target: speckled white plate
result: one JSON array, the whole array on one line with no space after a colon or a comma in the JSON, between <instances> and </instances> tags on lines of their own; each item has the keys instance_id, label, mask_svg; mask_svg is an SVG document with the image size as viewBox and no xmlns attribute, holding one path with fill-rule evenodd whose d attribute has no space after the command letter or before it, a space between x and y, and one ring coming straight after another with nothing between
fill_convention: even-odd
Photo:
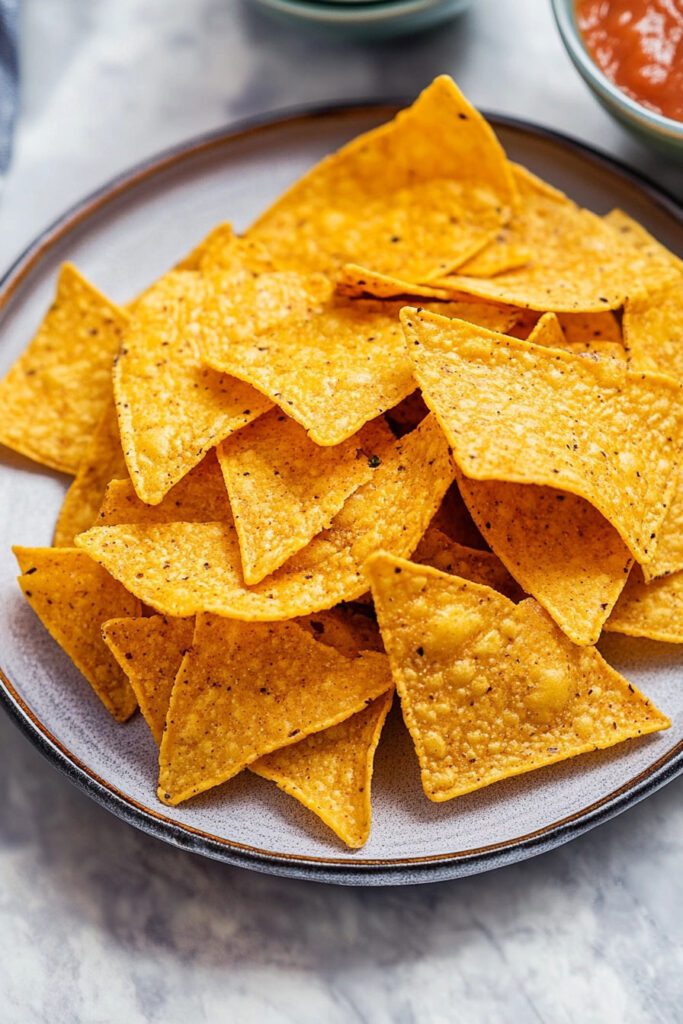
<instances>
[{"instance_id":1,"label":"speckled white plate","mask_svg":"<svg viewBox=\"0 0 683 1024\"><path fill-rule=\"evenodd\" d=\"M432 804L422 795L415 757L395 708L377 754L373 794L374 821L371 838L362 852L347 852L317 819L273 784L247 773L183 807L167 808L155 798L156 749L140 716L124 726L116 725L22 599L16 584L11 544L48 545L67 479L4 451L0 457L0 496L3 512L0 530L0 698L15 720L50 760L102 804L125 820L169 842L224 861L274 873L351 884L390 884L443 879L480 871L542 852L583 832L640 799L683 769L683 648L610 636L602 646L606 657L657 702L674 723L668 732L511 780L447 804ZM395 108L375 105L329 109L276 118L198 139L115 181L71 210L31 245L0 283L0 372L4 372L31 336L51 298L59 262L69 258L116 300L125 301L168 268L218 221L230 218L240 230L308 166L352 136L387 118ZM509 154L600 213L617 204L634 215L675 251L683 251L682 208L646 182L576 143L521 123L493 118Z\"/></svg>"}]
</instances>

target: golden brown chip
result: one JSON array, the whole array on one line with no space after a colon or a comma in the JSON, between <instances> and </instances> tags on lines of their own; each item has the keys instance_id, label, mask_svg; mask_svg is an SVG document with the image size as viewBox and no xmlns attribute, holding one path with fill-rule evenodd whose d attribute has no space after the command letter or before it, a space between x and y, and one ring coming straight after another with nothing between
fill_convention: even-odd
<instances>
[{"instance_id":1,"label":"golden brown chip","mask_svg":"<svg viewBox=\"0 0 683 1024\"><path fill-rule=\"evenodd\" d=\"M614 245L613 229L590 211L583 209L524 169L516 166L514 172L522 206L499 236L499 245L518 245L529 250L531 257L525 265L487 279L467 276L459 272L435 279L432 283L439 287L481 298L542 311L600 312L620 307L628 294L667 278L670 274L665 261L655 262L651 256L631 247L625 250Z\"/></svg>"},{"instance_id":2,"label":"golden brown chip","mask_svg":"<svg viewBox=\"0 0 683 1024\"><path fill-rule=\"evenodd\" d=\"M538 601L573 642L582 645L595 643L627 579L632 562L631 554L617 532L594 507L582 498L553 488L488 480L472 480L459 473L458 481L464 499L473 517L494 551L524 590ZM466 572L458 573L469 579Z\"/></svg>"},{"instance_id":3,"label":"golden brown chip","mask_svg":"<svg viewBox=\"0 0 683 1024\"><path fill-rule=\"evenodd\" d=\"M378 552L367 564L381 628L403 712L419 758L424 791L432 801L444 801L509 777L668 727L670 720L603 660L595 648L574 646L533 598L516 605L492 589Z\"/></svg>"},{"instance_id":4,"label":"golden brown chip","mask_svg":"<svg viewBox=\"0 0 683 1024\"><path fill-rule=\"evenodd\" d=\"M410 282L387 274L382 274L354 263L346 263L336 275L336 289L338 294L352 298L372 298L387 299L405 296L448 300L449 290Z\"/></svg>"},{"instance_id":5,"label":"golden brown chip","mask_svg":"<svg viewBox=\"0 0 683 1024\"><path fill-rule=\"evenodd\" d=\"M648 257L653 264L659 264L662 260L667 261L676 269L683 272L683 260L672 253L652 236L645 228L622 210L615 208L603 217L604 222L614 231L628 248L638 250L644 255Z\"/></svg>"},{"instance_id":6,"label":"golden brown chip","mask_svg":"<svg viewBox=\"0 0 683 1024\"><path fill-rule=\"evenodd\" d=\"M73 547L75 536L95 525L107 485L115 478L126 476L126 468L120 441L117 418L113 399L110 400L92 436L88 449L75 478L65 496L55 528L53 543L55 547Z\"/></svg>"},{"instance_id":7,"label":"golden brown chip","mask_svg":"<svg viewBox=\"0 0 683 1024\"><path fill-rule=\"evenodd\" d=\"M364 709L337 725L309 736L301 741L260 758L249 767L253 772L276 783L280 789L296 799L320 818L350 848L360 848L369 838L371 823L371 785L375 753L384 723L393 698L393 688L375 700Z\"/></svg>"},{"instance_id":8,"label":"golden brown chip","mask_svg":"<svg viewBox=\"0 0 683 1024\"><path fill-rule=\"evenodd\" d=\"M244 581L248 584L258 583L281 566L330 524L349 496L371 478L394 445L394 438L385 420L381 417L367 424L348 440L334 447L320 447L310 440L302 426L277 409L273 409L220 445L217 454L229 496L240 548Z\"/></svg>"},{"instance_id":9,"label":"golden brown chip","mask_svg":"<svg viewBox=\"0 0 683 1024\"><path fill-rule=\"evenodd\" d=\"M564 334L567 343L584 343L588 341L599 342L612 342L622 345L622 335L619 322L613 312L608 311L603 313L558 313L557 317Z\"/></svg>"},{"instance_id":10,"label":"golden brown chip","mask_svg":"<svg viewBox=\"0 0 683 1024\"><path fill-rule=\"evenodd\" d=\"M364 262L379 272L420 282L454 267L483 247L496 233L516 201L515 187L505 156L489 125L462 95L450 77L440 76L405 110L392 121L358 137L313 168L270 207L254 224L247 236L265 244L279 267L330 272L362 253Z\"/></svg>"},{"instance_id":11,"label":"golden brown chip","mask_svg":"<svg viewBox=\"0 0 683 1024\"><path fill-rule=\"evenodd\" d=\"M173 689L160 754L159 798L172 806L226 781L260 757L345 720L392 686L386 656L370 651L350 659L318 642L294 623L246 623L201 613L197 618L192 646L181 665Z\"/></svg>"},{"instance_id":12,"label":"golden brown chip","mask_svg":"<svg viewBox=\"0 0 683 1024\"><path fill-rule=\"evenodd\" d=\"M161 742L173 683L184 655L191 646L194 628L194 619L156 616L110 619L102 624L102 637L132 687L143 715L157 743Z\"/></svg>"},{"instance_id":13,"label":"golden brown chip","mask_svg":"<svg viewBox=\"0 0 683 1024\"><path fill-rule=\"evenodd\" d=\"M397 404L415 389L413 371L398 317L403 304L399 302L352 300L334 296L326 302L310 307L305 316L300 313L262 332L245 332L230 336L228 344L206 345L204 358L213 369L237 377L256 388L306 429L312 440L320 446L338 445L359 431L366 423ZM447 316L453 315L497 329L510 323L510 313L482 303L441 303L428 305Z\"/></svg>"},{"instance_id":14,"label":"golden brown chip","mask_svg":"<svg viewBox=\"0 0 683 1024\"><path fill-rule=\"evenodd\" d=\"M623 591L610 617L605 624L605 631L647 638L670 643L683 643L683 571L645 583L641 567L634 567Z\"/></svg>"},{"instance_id":15,"label":"golden brown chip","mask_svg":"<svg viewBox=\"0 0 683 1024\"><path fill-rule=\"evenodd\" d=\"M113 480L107 487L96 522L96 526L106 526L123 523L222 522L232 523L232 515L227 492L215 452L210 451L198 465L169 490L158 505L148 505L139 499L130 480Z\"/></svg>"},{"instance_id":16,"label":"golden brown chip","mask_svg":"<svg viewBox=\"0 0 683 1024\"><path fill-rule=\"evenodd\" d=\"M664 376L631 373L614 360L591 360L499 335L469 324L406 308L402 315L423 396L438 417L451 444L455 461L467 477L549 486L573 493L591 503L616 529L637 560L645 562L653 555L649 547L662 521L675 484L681 433L680 386Z\"/></svg>"},{"instance_id":17,"label":"golden brown chip","mask_svg":"<svg viewBox=\"0 0 683 1024\"><path fill-rule=\"evenodd\" d=\"M73 265L66 263L61 268L55 298L31 343L0 382L0 443L54 469L76 474L86 456L93 432L102 416L111 395L111 367L128 323L127 315L86 280Z\"/></svg>"},{"instance_id":18,"label":"golden brown chip","mask_svg":"<svg viewBox=\"0 0 683 1024\"><path fill-rule=\"evenodd\" d=\"M515 270L529 263L533 255L530 249L517 243L507 241L504 234L501 238L485 247L472 257L457 267L457 274L471 277L490 278L500 274Z\"/></svg>"},{"instance_id":19,"label":"golden brown chip","mask_svg":"<svg viewBox=\"0 0 683 1024\"><path fill-rule=\"evenodd\" d=\"M461 545L476 550L486 550L488 545L474 522L455 480L450 486L444 497L440 506L432 520L430 527L434 527L451 539Z\"/></svg>"},{"instance_id":20,"label":"golden brown chip","mask_svg":"<svg viewBox=\"0 0 683 1024\"><path fill-rule=\"evenodd\" d=\"M430 566L446 573L488 586L514 601L520 601L525 595L518 583L509 573L500 559L492 552L470 548L451 539L432 524L428 529L412 556L414 562Z\"/></svg>"},{"instance_id":21,"label":"golden brown chip","mask_svg":"<svg viewBox=\"0 0 683 1024\"><path fill-rule=\"evenodd\" d=\"M13 547L22 575L17 578L23 594L50 634L69 656L84 676L109 712L119 721L127 720L137 707L136 698L123 673L102 641L101 628L103 622L115 616L135 616L140 614L140 603L83 552L73 548L39 548Z\"/></svg>"},{"instance_id":22,"label":"golden brown chip","mask_svg":"<svg viewBox=\"0 0 683 1024\"><path fill-rule=\"evenodd\" d=\"M368 555L379 548L410 554L424 533L454 474L446 441L436 421L430 416L412 433L399 440L371 480L351 495L328 529L315 538L280 569L256 586L247 587L243 581L235 526L227 523L150 523L97 527L78 537L76 542L134 593L162 614L185 616L204 610L239 619L269 621L305 615L360 597L367 587L361 568Z\"/></svg>"}]
</instances>

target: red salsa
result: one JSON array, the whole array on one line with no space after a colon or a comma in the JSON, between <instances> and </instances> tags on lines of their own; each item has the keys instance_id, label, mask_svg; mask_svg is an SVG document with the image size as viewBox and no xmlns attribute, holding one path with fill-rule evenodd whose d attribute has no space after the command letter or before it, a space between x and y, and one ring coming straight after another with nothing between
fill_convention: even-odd
<instances>
[{"instance_id":1,"label":"red salsa","mask_svg":"<svg viewBox=\"0 0 683 1024\"><path fill-rule=\"evenodd\" d=\"M669 118L683 122L683 0L575 0L578 24L588 51L599 68L627 95L644 106Z\"/></svg>"}]
</instances>

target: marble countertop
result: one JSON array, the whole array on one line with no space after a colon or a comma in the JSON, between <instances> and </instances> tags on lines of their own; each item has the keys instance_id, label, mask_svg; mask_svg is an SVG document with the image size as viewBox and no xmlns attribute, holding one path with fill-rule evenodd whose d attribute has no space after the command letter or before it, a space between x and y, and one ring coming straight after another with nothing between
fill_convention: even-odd
<instances>
[{"instance_id":1,"label":"marble countertop","mask_svg":"<svg viewBox=\"0 0 683 1024\"><path fill-rule=\"evenodd\" d=\"M440 885L384 890L337 889L234 870L169 848L124 825L87 799L45 762L4 716L0 714L0 776L4 781L0 831L0 1018L8 1024L179 1024L226 1021L292 1024L351 1021L497 1024L504 1021L600 1024L678 1021L683 1003L683 779L566 848L496 873ZM633 143L600 109L575 74L557 39L547 0L477 0L468 16L424 36L369 45L322 39L279 25L240 0L22 0L23 98L14 158L0 202L0 265L6 266L33 235L70 203L129 165L189 136L244 116L308 102L414 93L438 72L451 72L476 104L564 129L642 169L681 195L683 174Z\"/></svg>"}]
</instances>

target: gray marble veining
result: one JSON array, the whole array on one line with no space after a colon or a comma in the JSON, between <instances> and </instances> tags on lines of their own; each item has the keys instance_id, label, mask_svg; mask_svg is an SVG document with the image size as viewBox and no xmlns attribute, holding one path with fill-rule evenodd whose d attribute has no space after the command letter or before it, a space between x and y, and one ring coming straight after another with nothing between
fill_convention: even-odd
<instances>
[{"instance_id":1,"label":"gray marble veining","mask_svg":"<svg viewBox=\"0 0 683 1024\"><path fill-rule=\"evenodd\" d=\"M505 1022L632 1024L680 1021L683 1003L682 780L564 849L503 871L454 883L379 891L339 889L236 871L163 846L122 824L77 791L38 755L5 717L0 715L0 776L4 781L0 828L0 1019L11 1024L63 1024L237 1021L282 1024L353 1021L482 1024ZM127 165L198 132L259 112L315 101L413 93L438 71L451 71L477 104L557 126L633 163L680 194L682 174L637 146L595 105L560 48L545 0L477 0L467 17L431 34L374 46L317 39L278 25L240 0L24 0L22 34L23 98L15 156L0 206L0 264L5 265L42 226L69 204Z\"/></svg>"}]
</instances>

